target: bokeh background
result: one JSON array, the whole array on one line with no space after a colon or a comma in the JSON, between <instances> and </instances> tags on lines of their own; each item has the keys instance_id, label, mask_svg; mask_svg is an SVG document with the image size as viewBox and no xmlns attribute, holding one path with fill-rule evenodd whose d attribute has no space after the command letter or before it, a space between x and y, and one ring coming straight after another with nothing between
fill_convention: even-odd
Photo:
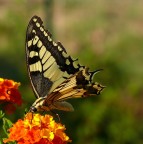
<instances>
[{"instance_id":1,"label":"bokeh background","mask_svg":"<svg viewBox=\"0 0 143 144\"><path fill-rule=\"evenodd\" d=\"M58 112L61 118L62 123L66 125L67 130L65 130L75 144L143 144L143 1L141 0L107 0L56 0L5 0L0 0L0 77L10 79L21 82L20 92L21 91L24 102L22 107L18 109L14 115L5 115L14 122L19 118L23 118L26 108L28 109L35 99L34 95L31 88L30 83L26 69L25 52L25 43L26 29L30 18L34 15L38 15L43 19L45 27L49 29L52 34L55 41L61 41L68 53L75 58L79 58L80 63L90 67L91 70L102 68L105 70L96 75L94 79L107 87L100 96L84 99L79 99L69 100L73 105L76 111L72 112Z\"/></svg>"}]
</instances>

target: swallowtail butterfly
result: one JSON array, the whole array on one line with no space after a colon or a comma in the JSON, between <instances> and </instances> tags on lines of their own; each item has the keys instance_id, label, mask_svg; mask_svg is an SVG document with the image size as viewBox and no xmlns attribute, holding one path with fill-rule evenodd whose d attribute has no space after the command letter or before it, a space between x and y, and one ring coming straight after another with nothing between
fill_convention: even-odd
<instances>
[{"instance_id":1,"label":"swallowtail butterfly","mask_svg":"<svg viewBox=\"0 0 143 144\"><path fill-rule=\"evenodd\" d=\"M31 112L56 109L66 111L73 111L73 108L71 104L65 101L70 98L76 98L94 96L98 95L104 87L100 84L96 83L92 81L93 76L100 70L97 70L92 72L86 67L79 64L77 59L75 60L70 57L63 46L60 42L54 42L51 35L49 31L44 28L41 18L37 16L33 16L29 23L27 30L26 37L26 56L28 71L32 87L34 92L37 99L33 104L30 109Z\"/></svg>"}]
</instances>

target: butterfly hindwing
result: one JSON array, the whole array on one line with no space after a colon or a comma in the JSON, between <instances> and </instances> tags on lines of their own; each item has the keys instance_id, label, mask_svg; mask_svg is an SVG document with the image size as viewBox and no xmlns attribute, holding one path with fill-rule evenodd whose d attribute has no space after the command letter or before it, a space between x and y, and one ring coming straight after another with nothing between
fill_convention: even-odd
<instances>
[{"instance_id":1,"label":"butterfly hindwing","mask_svg":"<svg viewBox=\"0 0 143 144\"><path fill-rule=\"evenodd\" d=\"M99 71L101 71L100 70L93 72L89 72L89 70L88 68L84 68L84 69L71 76L58 86L47 98L50 102L50 100L59 101L63 101L70 98L74 98L87 97L93 95L99 95L102 90L105 87L100 84L92 82L93 75Z\"/></svg>"}]
</instances>

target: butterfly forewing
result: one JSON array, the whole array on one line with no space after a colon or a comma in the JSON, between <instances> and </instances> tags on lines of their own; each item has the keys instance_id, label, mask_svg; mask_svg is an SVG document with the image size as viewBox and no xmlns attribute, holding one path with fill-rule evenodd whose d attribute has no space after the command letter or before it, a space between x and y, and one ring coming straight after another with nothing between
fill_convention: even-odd
<instances>
[{"instance_id":1,"label":"butterfly forewing","mask_svg":"<svg viewBox=\"0 0 143 144\"><path fill-rule=\"evenodd\" d=\"M34 92L38 98L47 96L50 93L61 83L65 80L65 77L69 77L69 75L74 74L84 67L81 66L74 60L69 56L68 56L66 51L65 49L60 42L54 42L51 37L51 34L44 28L42 20L39 17L35 16L30 20L27 30L26 39L26 54L27 64L29 75Z\"/></svg>"}]
</instances>

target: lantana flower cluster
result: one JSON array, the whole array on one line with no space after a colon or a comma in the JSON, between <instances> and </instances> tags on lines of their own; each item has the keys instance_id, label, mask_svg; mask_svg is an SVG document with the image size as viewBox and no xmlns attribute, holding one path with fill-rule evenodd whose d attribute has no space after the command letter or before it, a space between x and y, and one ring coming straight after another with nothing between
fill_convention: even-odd
<instances>
[{"instance_id":1,"label":"lantana flower cluster","mask_svg":"<svg viewBox=\"0 0 143 144\"><path fill-rule=\"evenodd\" d=\"M22 102L22 99L19 91L18 90L19 85L20 87L20 83L15 82L12 80L11 80L0 78L0 104L3 104L4 102L4 109L5 109L7 113L13 113L13 112L16 108L15 109L15 105L21 106Z\"/></svg>"},{"instance_id":2,"label":"lantana flower cluster","mask_svg":"<svg viewBox=\"0 0 143 144\"><path fill-rule=\"evenodd\" d=\"M9 129L9 138L5 140L4 139L4 143L15 141L19 144L68 144L66 143L70 142L69 137L64 133L65 127L61 124L54 121L52 116L48 115L43 116L39 114L27 113L27 114L24 119L25 120L19 119L13 126L13 127Z\"/></svg>"}]
</instances>

